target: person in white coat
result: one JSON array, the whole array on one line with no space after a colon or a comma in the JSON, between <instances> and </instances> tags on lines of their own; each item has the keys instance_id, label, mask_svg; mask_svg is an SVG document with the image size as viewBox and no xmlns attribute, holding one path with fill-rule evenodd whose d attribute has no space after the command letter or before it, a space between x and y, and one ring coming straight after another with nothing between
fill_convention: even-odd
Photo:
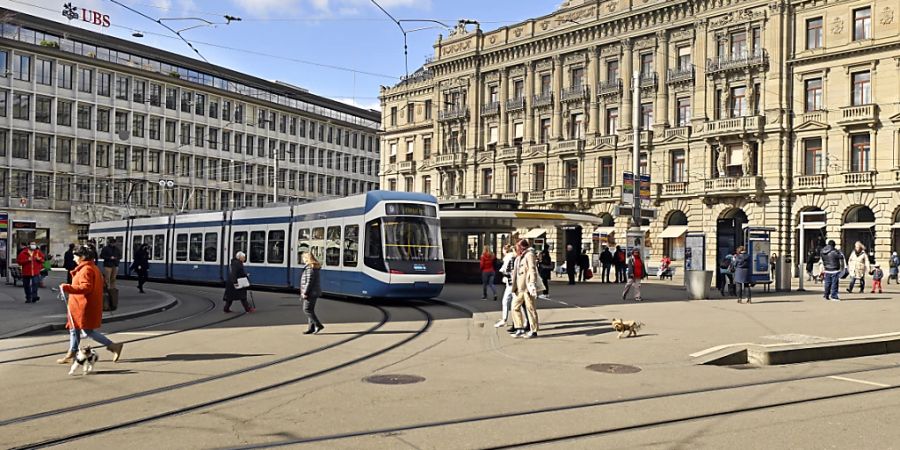
<instances>
[{"instance_id":1,"label":"person in white coat","mask_svg":"<svg viewBox=\"0 0 900 450\"><path fill-rule=\"evenodd\" d=\"M514 295L512 288L512 271L514 270L516 255L512 244L506 244L503 248L503 256L501 266L499 272L502 277L505 287L503 295L501 299L502 307L502 318L495 323L495 328L500 328L506 325L509 319L510 309Z\"/></svg>"},{"instance_id":2,"label":"person in white coat","mask_svg":"<svg viewBox=\"0 0 900 450\"><path fill-rule=\"evenodd\" d=\"M871 271L870 267L869 258L864 245L861 242L857 241L853 250L848 257L847 262L847 268L849 272L850 282L847 292L851 293L857 281L859 282L859 292L863 293L865 289L865 277Z\"/></svg>"}]
</instances>

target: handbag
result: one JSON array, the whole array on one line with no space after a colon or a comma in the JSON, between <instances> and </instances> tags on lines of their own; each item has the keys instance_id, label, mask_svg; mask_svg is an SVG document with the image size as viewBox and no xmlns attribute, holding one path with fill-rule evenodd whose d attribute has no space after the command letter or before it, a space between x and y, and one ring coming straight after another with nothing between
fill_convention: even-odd
<instances>
[{"instance_id":1,"label":"handbag","mask_svg":"<svg viewBox=\"0 0 900 450\"><path fill-rule=\"evenodd\" d=\"M590 269L586 269L585 274L585 280L589 280L593 278L593 271Z\"/></svg>"},{"instance_id":2,"label":"handbag","mask_svg":"<svg viewBox=\"0 0 900 450\"><path fill-rule=\"evenodd\" d=\"M840 274L840 279L846 279L849 275L850 274L848 268L845 267Z\"/></svg>"},{"instance_id":3,"label":"handbag","mask_svg":"<svg viewBox=\"0 0 900 450\"><path fill-rule=\"evenodd\" d=\"M236 288L239 289L246 289L250 287L250 282L248 277L241 277L236 279Z\"/></svg>"}]
</instances>

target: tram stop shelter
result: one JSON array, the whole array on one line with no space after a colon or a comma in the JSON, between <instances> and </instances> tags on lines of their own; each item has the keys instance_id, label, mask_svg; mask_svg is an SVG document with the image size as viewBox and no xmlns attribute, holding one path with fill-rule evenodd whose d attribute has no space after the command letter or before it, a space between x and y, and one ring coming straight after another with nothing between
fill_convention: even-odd
<instances>
[{"instance_id":1,"label":"tram stop shelter","mask_svg":"<svg viewBox=\"0 0 900 450\"><path fill-rule=\"evenodd\" d=\"M442 201L440 207L442 242L448 282L481 282L479 261L485 245L489 246L492 252L502 259L502 249L505 244L512 243L519 239L526 239L539 251L553 243L551 249L554 262L558 261L566 244L572 244L577 250L582 248L582 230L586 230L589 235L598 226L603 225L603 220L597 215L576 212L530 209L519 209L519 202L504 200L477 199Z\"/></svg>"}]
</instances>

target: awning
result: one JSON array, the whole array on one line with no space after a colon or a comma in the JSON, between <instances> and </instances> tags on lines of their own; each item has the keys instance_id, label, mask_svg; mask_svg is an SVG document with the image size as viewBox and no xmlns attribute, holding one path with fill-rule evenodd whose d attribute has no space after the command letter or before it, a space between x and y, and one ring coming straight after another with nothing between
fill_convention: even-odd
<instances>
[{"instance_id":1,"label":"awning","mask_svg":"<svg viewBox=\"0 0 900 450\"><path fill-rule=\"evenodd\" d=\"M524 239L532 239L539 238L545 235L546 235L547 231L543 229L537 228L530 230L521 237Z\"/></svg>"},{"instance_id":2,"label":"awning","mask_svg":"<svg viewBox=\"0 0 900 450\"><path fill-rule=\"evenodd\" d=\"M821 229L826 227L828 225L824 222L807 222L803 223L800 223L797 228L800 229Z\"/></svg>"},{"instance_id":3,"label":"awning","mask_svg":"<svg viewBox=\"0 0 900 450\"><path fill-rule=\"evenodd\" d=\"M685 234L688 230L688 226L684 225L672 225L665 228L657 237L664 239L669 238L679 238Z\"/></svg>"},{"instance_id":4,"label":"awning","mask_svg":"<svg viewBox=\"0 0 900 450\"><path fill-rule=\"evenodd\" d=\"M601 227L596 227L593 232L593 234L598 235L610 235L614 233L615 231L615 227L611 226L599 226Z\"/></svg>"},{"instance_id":5,"label":"awning","mask_svg":"<svg viewBox=\"0 0 900 450\"><path fill-rule=\"evenodd\" d=\"M841 226L842 229L849 230L862 230L869 229L875 227L875 222L856 222L854 223L846 223Z\"/></svg>"}]
</instances>

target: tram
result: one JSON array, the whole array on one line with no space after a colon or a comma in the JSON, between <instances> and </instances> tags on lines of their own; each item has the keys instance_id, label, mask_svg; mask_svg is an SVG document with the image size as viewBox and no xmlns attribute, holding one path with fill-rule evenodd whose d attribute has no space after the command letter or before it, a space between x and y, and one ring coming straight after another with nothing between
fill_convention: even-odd
<instances>
[{"instance_id":1,"label":"tram","mask_svg":"<svg viewBox=\"0 0 900 450\"><path fill-rule=\"evenodd\" d=\"M322 264L321 280L323 292L329 295L360 298L425 299L438 296L443 288L445 277L438 204L434 197L424 194L383 191L371 191L366 194L299 205L131 219L90 224L89 237L100 249L114 237L123 255L119 272L129 275L135 250L144 243L150 247L150 278L177 282L224 283L227 278L231 259L238 251L247 254L246 266L252 285L270 288L297 289L303 268L302 255L310 251Z\"/></svg>"}]
</instances>

